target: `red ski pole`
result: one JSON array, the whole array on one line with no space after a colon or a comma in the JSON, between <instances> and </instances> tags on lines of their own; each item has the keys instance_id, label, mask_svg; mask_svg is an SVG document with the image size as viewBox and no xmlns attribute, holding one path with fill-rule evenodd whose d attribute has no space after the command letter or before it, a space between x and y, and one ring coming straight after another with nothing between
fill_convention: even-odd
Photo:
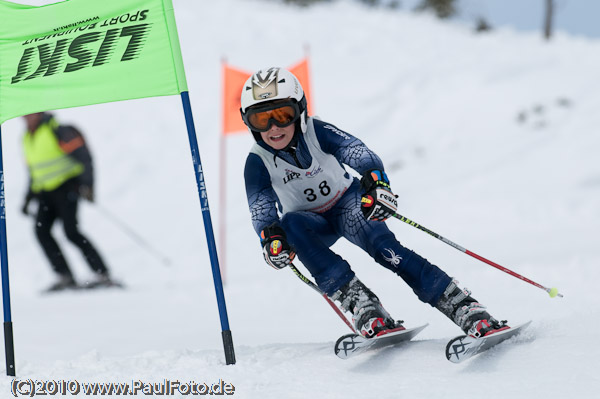
<instances>
[{"instance_id":1,"label":"red ski pole","mask_svg":"<svg viewBox=\"0 0 600 399\"><path fill-rule=\"evenodd\" d=\"M353 333L357 333L357 332L348 319L342 312L335 304L327 295L327 294L320 290L320 288L313 282L305 276L291 263L289 266L291 270L295 273L297 277L321 295L328 303L336 313L345 323L349 327Z\"/></svg>"},{"instance_id":2,"label":"red ski pole","mask_svg":"<svg viewBox=\"0 0 600 399\"><path fill-rule=\"evenodd\" d=\"M529 279L498 264L468 250L457 244L438 234L399 214L395 214L394 217L420 230L425 232L451 246L458 250L479 260L519 279L546 291L552 299L557 296L562 297L564 296L559 293L557 287L548 288Z\"/></svg>"}]
</instances>

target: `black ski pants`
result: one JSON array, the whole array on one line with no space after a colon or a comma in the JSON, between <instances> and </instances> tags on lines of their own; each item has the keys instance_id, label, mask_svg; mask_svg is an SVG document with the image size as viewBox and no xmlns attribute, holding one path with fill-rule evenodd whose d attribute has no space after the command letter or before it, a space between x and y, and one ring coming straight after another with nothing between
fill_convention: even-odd
<instances>
[{"instance_id":1,"label":"black ski pants","mask_svg":"<svg viewBox=\"0 0 600 399\"><path fill-rule=\"evenodd\" d=\"M88 239L78 230L77 211L79 196L77 190L78 186L75 180L69 180L55 190L47 192L42 192L37 195L39 207L36 219L35 233L54 271L65 277L72 276L72 273L61 250L51 232L52 227L56 219L61 219L66 237L81 250L84 257L93 271L100 274L106 274L108 271L99 253Z\"/></svg>"}]
</instances>

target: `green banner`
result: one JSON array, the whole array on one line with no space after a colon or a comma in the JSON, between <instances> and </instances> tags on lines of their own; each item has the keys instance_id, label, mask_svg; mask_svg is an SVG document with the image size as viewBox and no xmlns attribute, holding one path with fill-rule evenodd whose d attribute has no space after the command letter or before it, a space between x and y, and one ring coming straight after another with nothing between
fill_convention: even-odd
<instances>
[{"instance_id":1,"label":"green banner","mask_svg":"<svg viewBox=\"0 0 600 399\"><path fill-rule=\"evenodd\" d=\"M177 94L187 91L187 87L173 10L172 0L68 0L44 6L28 6L0 0L0 124L11 118L35 112L138 98Z\"/></svg>"}]
</instances>

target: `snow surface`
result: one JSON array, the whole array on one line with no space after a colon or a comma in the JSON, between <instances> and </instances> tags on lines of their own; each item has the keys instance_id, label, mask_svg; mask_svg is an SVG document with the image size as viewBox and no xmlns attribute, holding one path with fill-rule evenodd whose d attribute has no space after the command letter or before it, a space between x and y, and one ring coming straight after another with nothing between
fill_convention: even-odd
<instances>
[{"instance_id":1,"label":"snow surface","mask_svg":"<svg viewBox=\"0 0 600 399\"><path fill-rule=\"evenodd\" d=\"M127 284L127 289L40 295L54 278L33 234L32 221L19 213L27 179L20 144L24 123L17 118L2 125L10 276L17 377L86 382L161 382L165 379L214 383L221 379L235 386L235 398L592 398L598 393L600 303L596 292L599 280L600 164L598 160L600 113L600 42L558 34L552 42L543 42L538 35L502 30L476 36L465 26L445 24L427 16L365 8L352 2L336 2L309 8L286 7L273 2L232 0L194 1L174 0L175 9L216 236L219 206L227 210L227 255L223 263L227 306L238 364L225 366L215 293L181 103L176 96L115 103L57 111L60 120L79 125L86 133L97 164L97 204L80 206L81 225L106 258L115 276ZM287 270L276 272L264 264L247 209L242 172L252 137L246 133L227 137L227 176L219 180L219 143L221 127L221 58L248 72L271 65L290 66L302 58L309 47L313 97L318 116L361 138L383 158L398 198L400 213L473 251L546 286L557 286L565 298L550 299L545 292L484 264L399 221L387 222L400 240L456 278L497 317L515 323L533 319L533 324L520 338L458 366L444 358L445 343L461 331L436 310L420 302L399 278L374 263L366 254L342 240L333 247L349 261L362 280L378 294L390 313L410 326L429 323L415 343L342 361L333 355L333 341L349 331L323 300ZM88 278L91 272L58 226L55 230L78 279ZM171 263L132 239L115 217L131 228ZM0 378L0 397L9 397L12 377ZM227 187L227 198L220 204L219 185Z\"/></svg>"}]
</instances>

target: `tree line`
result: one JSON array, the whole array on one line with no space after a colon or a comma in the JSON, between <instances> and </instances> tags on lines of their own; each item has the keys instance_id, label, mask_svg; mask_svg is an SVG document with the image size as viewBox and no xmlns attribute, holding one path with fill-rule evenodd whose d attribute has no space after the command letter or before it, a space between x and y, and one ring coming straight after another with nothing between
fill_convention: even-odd
<instances>
[{"instance_id":1,"label":"tree line","mask_svg":"<svg viewBox=\"0 0 600 399\"><path fill-rule=\"evenodd\" d=\"M413 10L419 12L431 12L441 19L449 19L457 15L459 0L421 0ZM556 0L539 0L544 2L544 11L542 28L543 36L546 40L550 40L553 32L553 22L556 6ZM386 7L396 9L402 8L402 4L401 0L355 0L373 7ZM475 25L476 32L482 32L491 30L492 26L484 16L477 16L474 21ZM331 2L336 0L280 0L286 3L301 6L309 6L316 3Z\"/></svg>"}]
</instances>

